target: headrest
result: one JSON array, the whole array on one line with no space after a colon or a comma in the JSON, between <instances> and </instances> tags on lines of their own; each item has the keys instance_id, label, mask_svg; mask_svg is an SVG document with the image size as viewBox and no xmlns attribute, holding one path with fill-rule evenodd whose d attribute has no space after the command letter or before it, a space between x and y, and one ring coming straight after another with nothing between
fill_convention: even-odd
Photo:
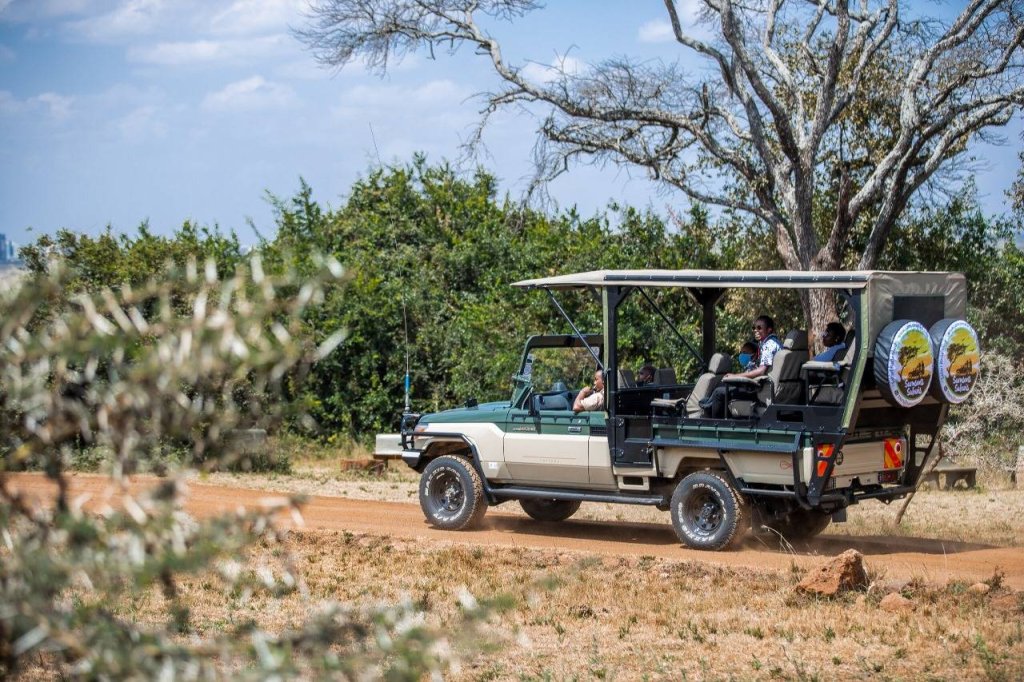
<instances>
[{"instance_id":1,"label":"headrest","mask_svg":"<svg viewBox=\"0 0 1024 682\"><path fill-rule=\"evenodd\" d=\"M729 355L721 353L715 353L712 356L708 364L708 371L715 374L723 374L727 373L731 370L732 360Z\"/></svg>"},{"instance_id":2,"label":"headrest","mask_svg":"<svg viewBox=\"0 0 1024 682\"><path fill-rule=\"evenodd\" d=\"M790 350L794 350L798 351L803 350L807 350L807 334L805 330L794 329L787 334L783 343L783 347Z\"/></svg>"}]
</instances>

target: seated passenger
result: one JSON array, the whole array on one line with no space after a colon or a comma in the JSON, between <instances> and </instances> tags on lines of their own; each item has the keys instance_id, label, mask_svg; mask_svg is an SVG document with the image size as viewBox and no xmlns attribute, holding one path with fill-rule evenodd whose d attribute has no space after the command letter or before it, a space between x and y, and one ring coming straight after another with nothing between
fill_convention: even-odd
<instances>
[{"instance_id":1,"label":"seated passenger","mask_svg":"<svg viewBox=\"0 0 1024 682\"><path fill-rule=\"evenodd\" d=\"M838 355L846 349L845 339L846 331L842 324L836 321L828 323L822 335L822 342L826 349L812 358L815 361L824 361L826 362L835 361Z\"/></svg>"},{"instance_id":2,"label":"seated passenger","mask_svg":"<svg viewBox=\"0 0 1024 682\"><path fill-rule=\"evenodd\" d=\"M755 360L757 353L757 344L753 341L746 341L741 347L740 352L737 357L741 371L748 371L753 369L757 366Z\"/></svg>"},{"instance_id":3,"label":"seated passenger","mask_svg":"<svg viewBox=\"0 0 1024 682\"><path fill-rule=\"evenodd\" d=\"M650 385L653 383L656 369L653 366L648 364L643 366L639 371L636 378L636 386L638 387Z\"/></svg>"},{"instance_id":4,"label":"seated passenger","mask_svg":"<svg viewBox=\"0 0 1024 682\"><path fill-rule=\"evenodd\" d=\"M601 370L596 370L594 376L594 387L584 386L579 392L576 397L572 408L574 413L578 413L582 411L598 411L604 409L604 372Z\"/></svg>"},{"instance_id":5,"label":"seated passenger","mask_svg":"<svg viewBox=\"0 0 1024 682\"><path fill-rule=\"evenodd\" d=\"M762 315L753 322L753 331L758 344L756 354L752 361L753 367L739 373L726 374L724 380L734 377L740 377L752 379L768 374L771 369L775 355L783 346L774 332L774 321L770 316ZM726 414L726 408L727 392L731 389L725 385L721 385L714 390L710 396L701 401L701 406L704 410L704 416L711 418L724 418ZM731 396L736 398L751 399L755 392L750 388L732 387Z\"/></svg>"}]
</instances>

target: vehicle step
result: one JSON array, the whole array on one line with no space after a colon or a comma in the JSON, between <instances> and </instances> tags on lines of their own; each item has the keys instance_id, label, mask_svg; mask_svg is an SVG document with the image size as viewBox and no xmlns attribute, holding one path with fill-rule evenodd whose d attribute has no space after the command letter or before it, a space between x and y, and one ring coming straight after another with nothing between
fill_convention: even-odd
<instances>
[{"instance_id":1,"label":"vehicle step","mask_svg":"<svg viewBox=\"0 0 1024 682\"><path fill-rule=\"evenodd\" d=\"M593 502L651 505L662 505L666 503L665 497L660 495L634 495L615 492L587 491L571 490L548 488L534 488L517 486L494 487L489 491L494 497L516 499L527 498L550 499Z\"/></svg>"}]
</instances>

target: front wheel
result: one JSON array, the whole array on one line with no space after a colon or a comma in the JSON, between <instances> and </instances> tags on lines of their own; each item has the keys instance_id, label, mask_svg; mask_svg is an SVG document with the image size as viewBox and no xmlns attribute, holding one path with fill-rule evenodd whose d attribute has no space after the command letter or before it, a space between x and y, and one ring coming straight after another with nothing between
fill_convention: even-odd
<instances>
[{"instance_id":1,"label":"front wheel","mask_svg":"<svg viewBox=\"0 0 1024 682\"><path fill-rule=\"evenodd\" d=\"M671 517L674 528L679 538L686 546L697 549L714 550L726 549L739 542L749 523L748 505L720 473L711 470L692 473L681 480L672 496L671 505Z\"/></svg>"},{"instance_id":2,"label":"front wheel","mask_svg":"<svg viewBox=\"0 0 1024 682\"><path fill-rule=\"evenodd\" d=\"M549 522L559 522L568 519L578 511L581 505L580 501L527 498L520 500L520 505L527 514L535 520Z\"/></svg>"},{"instance_id":3,"label":"front wheel","mask_svg":"<svg viewBox=\"0 0 1024 682\"><path fill-rule=\"evenodd\" d=\"M479 524L483 517L487 507L480 478L476 471L466 459L457 456L445 455L432 460L423 471L419 487L419 496L421 507L427 519L433 526L448 530L462 530Z\"/></svg>"}]
</instances>

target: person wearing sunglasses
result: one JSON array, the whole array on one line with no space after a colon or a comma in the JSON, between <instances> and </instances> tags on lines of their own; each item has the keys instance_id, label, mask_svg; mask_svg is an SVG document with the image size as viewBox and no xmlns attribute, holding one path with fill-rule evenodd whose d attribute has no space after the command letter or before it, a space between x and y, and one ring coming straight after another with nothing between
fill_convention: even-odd
<instances>
[{"instance_id":1,"label":"person wearing sunglasses","mask_svg":"<svg viewBox=\"0 0 1024 682\"><path fill-rule=\"evenodd\" d=\"M752 330L758 345L756 357L752 362L753 367L739 373L726 374L724 378L741 377L753 379L767 374L771 369L775 355L783 347L775 333L774 319L769 316L761 315L752 323ZM704 410L704 416L710 418L724 418L726 410L727 387L723 385L718 387L706 398L699 403ZM729 397L736 399L750 399L755 395L752 390L734 386L731 390Z\"/></svg>"}]
</instances>

